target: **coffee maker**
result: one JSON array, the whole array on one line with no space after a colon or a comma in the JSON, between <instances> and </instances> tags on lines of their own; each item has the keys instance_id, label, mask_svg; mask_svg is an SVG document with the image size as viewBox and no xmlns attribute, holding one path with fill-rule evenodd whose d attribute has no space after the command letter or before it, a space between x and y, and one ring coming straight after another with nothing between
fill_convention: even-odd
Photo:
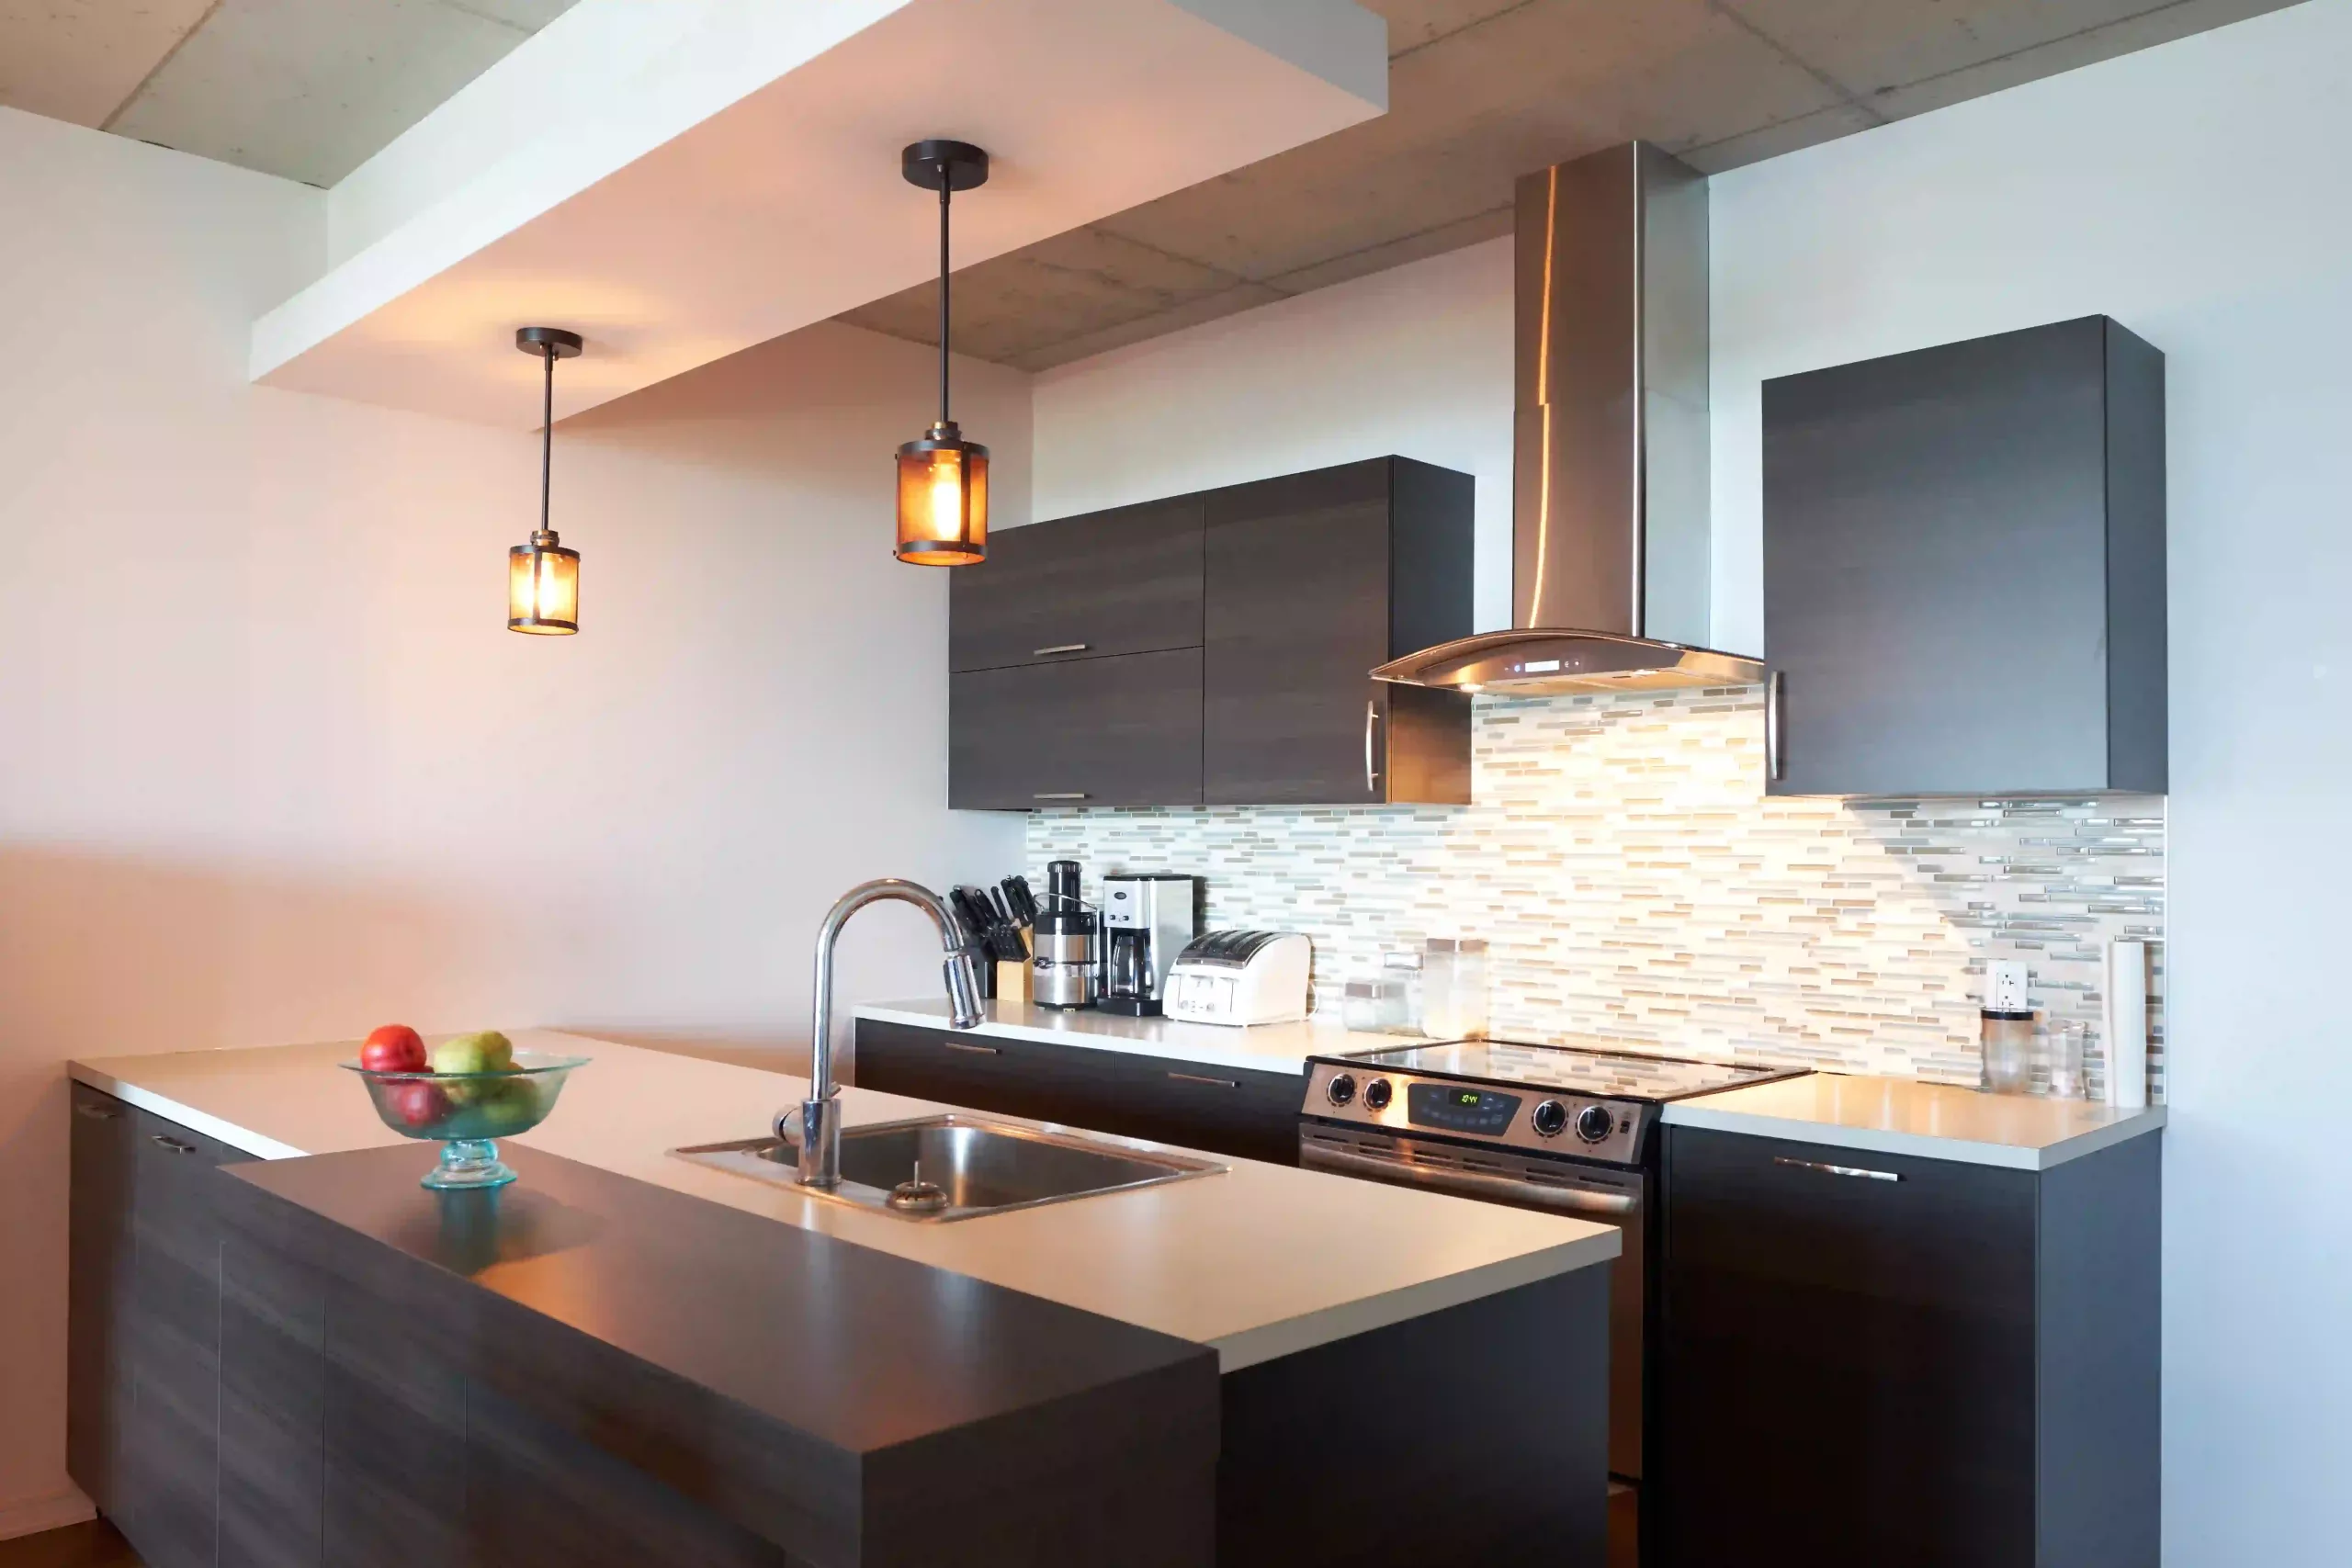
<instances>
[{"instance_id":1,"label":"coffee maker","mask_svg":"<svg viewBox=\"0 0 2352 1568\"><path fill-rule=\"evenodd\" d=\"M1095 1004L1099 958L1097 914L1084 906L1080 895L1080 866L1077 861L1060 860L1048 863L1048 897L1035 918L1031 993L1035 1005L1059 1009L1082 1009Z\"/></svg>"},{"instance_id":2,"label":"coffee maker","mask_svg":"<svg viewBox=\"0 0 2352 1568\"><path fill-rule=\"evenodd\" d=\"M1099 1009L1129 1016L1157 1016L1162 1012L1169 970L1182 949L1198 934L1199 879L1190 875L1150 874L1105 876L1101 922L1105 944Z\"/></svg>"}]
</instances>

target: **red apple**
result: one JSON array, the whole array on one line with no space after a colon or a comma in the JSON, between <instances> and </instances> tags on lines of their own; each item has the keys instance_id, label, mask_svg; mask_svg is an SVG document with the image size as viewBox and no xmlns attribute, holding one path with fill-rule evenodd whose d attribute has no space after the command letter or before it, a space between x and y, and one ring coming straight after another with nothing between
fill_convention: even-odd
<instances>
[{"instance_id":1,"label":"red apple","mask_svg":"<svg viewBox=\"0 0 2352 1568\"><path fill-rule=\"evenodd\" d=\"M403 1123L411 1127L425 1127L439 1122L449 1115L452 1108L449 1100L439 1086L429 1081L413 1080L385 1085L391 1104Z\"/></svg>"},{"instance_id":2,"label":"red apple","mask_svg":"<svg viewBox=\"0 0 2352 1568\"><path fill-rule=\"evenodd\" d=\"M405 1025L388 1024L372 1031L361 1048L360 1064L368 1070L380 1072L413 1072L425 1070L427 1056L422 1039L414 1030Z\"/></svg>"}]
</instances>

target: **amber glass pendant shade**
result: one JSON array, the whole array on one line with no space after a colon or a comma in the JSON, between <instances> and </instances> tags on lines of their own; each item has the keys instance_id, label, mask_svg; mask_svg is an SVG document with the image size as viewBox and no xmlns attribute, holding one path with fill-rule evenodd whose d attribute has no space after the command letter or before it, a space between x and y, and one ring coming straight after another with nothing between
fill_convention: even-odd
<instances>
[{"instance_id":1,"label":"amber glass pendant shade","mask_svg":"<svg viewBox=\"0 0 2352 1568\"><path fill-rule=\"evenodd\" d=\"M927 438L905 444L898 451L898 559L915 564L958 566L980 561L986 557L989 456L986 446L962 441L954 424L933 427Z\"/></svg>"},{"instance_id":2,"label":"amber glass pendant shade","mask_svg":"<svg viewBox=\"0 0 2352 1568\"><path fill-rule=\"evenodd\" d=\"M547 327L525 327L516 332L516 348L544 360L542 439L541 517L527 543L509 549L509 631L538 635L570 635L578 632L579 553L562 547L550 524L552 461L552 391L555 362L580 355L583 339L568 330Z\"/></svg>"},{"instance_id":3,"label":"amber glass pendant shade","mask_svg":"<svg viewBox=\"0 0 2352 1568\"><path fill-rule=\"evenodd\" d=\"M512 547L510 554L508 630L539 635L570 635L578 631L578 552L562 547L553 532L535 532L529 544Z\"/></svg>"}]
</instances>

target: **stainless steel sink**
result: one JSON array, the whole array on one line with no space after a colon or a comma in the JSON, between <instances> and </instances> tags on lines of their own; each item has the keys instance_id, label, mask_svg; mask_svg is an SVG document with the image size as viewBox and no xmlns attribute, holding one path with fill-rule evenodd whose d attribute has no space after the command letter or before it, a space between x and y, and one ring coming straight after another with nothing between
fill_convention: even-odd
<instances>
[{"instance_id":1,"label":"stainless steel sink","mask_svg":"<svg viewBox=\"0 0 2352 1568\"><path fill-rule=\"evenodd\" d=\"M1209 1160L1129 1146L1076 1134L952 1114L842 1130L840 1186L831 1190L797 1187L797 1145L773 1137L684 1147L671 1151L677 1157L802 1191L811 1197L922 1221L960 1220L1219 1173L1227 1168Z\"/></svg>"}]
</instances>

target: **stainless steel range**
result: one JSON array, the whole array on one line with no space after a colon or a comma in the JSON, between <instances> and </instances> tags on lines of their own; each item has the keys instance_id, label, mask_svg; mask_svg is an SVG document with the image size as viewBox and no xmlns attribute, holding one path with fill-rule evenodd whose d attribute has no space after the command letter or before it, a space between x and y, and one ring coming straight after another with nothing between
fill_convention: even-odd
<instances>
[{"instance_id":1,"label":"stainless steel range","mask_svg":"<svg viewBox=\"0 0 2352 1568\"><path fill-rule=\"evenodd\" d=\"M1598 1039L1562 1046L1474 1041L1410 1044L1354 1056L1311 1058L1300 1134L1302 1165L1612 1224L1623 1232L1623 1249L1612 1280L1610 1465L1619 1481L1636 1484L1643 1472L1644 1416L1649 1383L1644 1349L1657 1225L1651 1200L1662 1105L1671 1100L1799 1074L1803 1071L1636 1055L1614 1042Z\"/></svg>"}]
</instances>

